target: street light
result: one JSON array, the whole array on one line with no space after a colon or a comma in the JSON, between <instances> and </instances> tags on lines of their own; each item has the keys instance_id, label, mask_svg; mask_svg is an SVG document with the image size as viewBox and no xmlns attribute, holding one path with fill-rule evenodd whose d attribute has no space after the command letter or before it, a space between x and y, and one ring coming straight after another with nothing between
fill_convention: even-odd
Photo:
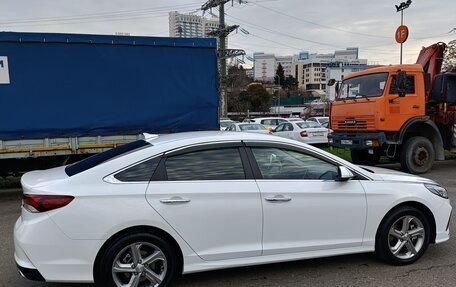
<instances>
[{"instance_id":1,"label":"street light","mask_svg":"<svg viewBox=\"0 0 456 287\"><path fill-rule=\"evenodd\" d=\"M395 5L397 12L401 12L401 26L403 26L403 11L408 8L411 5L412 1L410 0L405 1L407 2L402 2L398 5ZM400 64L402 64L403 43L400 43Z\"/></svg>"}]
</instances>

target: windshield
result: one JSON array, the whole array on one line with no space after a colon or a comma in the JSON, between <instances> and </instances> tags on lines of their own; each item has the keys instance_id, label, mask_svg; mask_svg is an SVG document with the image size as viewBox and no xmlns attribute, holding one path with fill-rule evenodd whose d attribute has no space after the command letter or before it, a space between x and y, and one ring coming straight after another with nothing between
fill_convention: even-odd
<instances>
[{"instance_id":1,"label":"windshield","mask_svg":"<svg viewBox=\"0 0 456 287\"><path fill-rule=\"evenodd\" d=\"M229 126L235 122L233 121L222 121L224 122L220 122L220 126L225 128Z\"/></svg>"},{"instance_id":2,"label":"windshield","mask_svg":"<svg viewBox=\"0 0 456 287\"><path fill-rule=\"evenodd\" d=\"M388 73L379 73L375 74L370 74L348 79L343 81L337 99L338 100L361 98L377 97L382 95L384 90L388 75Z\"/></svg>"},{"instance_id":3,"label":"windshield","mask_svg":"<svg viewBox=\"0 0 456 287\"><path fill-rule=\"evenodd\" d=\"M266 130L266 129L263 125L257 124L242 124L238 126L240 127L241 131L254 130Z\"/></svg>"}]
</instances>

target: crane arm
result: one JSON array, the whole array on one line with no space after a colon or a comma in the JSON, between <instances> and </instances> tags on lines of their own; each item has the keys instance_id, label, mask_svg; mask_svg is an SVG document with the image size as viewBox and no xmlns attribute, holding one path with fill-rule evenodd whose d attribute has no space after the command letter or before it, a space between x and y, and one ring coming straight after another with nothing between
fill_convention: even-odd
<instances>
[{"instance_id":1,"label":"crane arm","mask_svg":"<svg viewBox=\"0 0 456 287\"><path fill-rule=\"evenodd\" d=\"M437 43L432 45L428 47L423 47L420 53L416 62L418 64L422 64L424 72L430 74L431 78L431 83L435 76L440 73L443 60L443 56L446 48L446 44L442 42Z\"/></svg>"}]
</instances>

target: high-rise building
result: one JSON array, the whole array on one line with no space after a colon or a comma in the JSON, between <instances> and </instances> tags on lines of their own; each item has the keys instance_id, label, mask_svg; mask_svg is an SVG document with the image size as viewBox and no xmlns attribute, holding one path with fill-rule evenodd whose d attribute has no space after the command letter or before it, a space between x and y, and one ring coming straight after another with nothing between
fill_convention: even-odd
<instances>
[{"instance_id":1,"label":"high-rise building","mask_svg":"<svg viewBox=\"0 0 456 287\"><path fill-rule=\"evenodd\" d=\"M256 53L253 54L254 62L254 81L269 82L273 82L276 71L276 59L274 54Z\"/></svg>"},{"instance_id":2,"label":"high-rise building","mask_svg":"<svg viewBox=\"0 0 456 287\"><path fill-rule=\"evenodd\" d=\"M327 98L334 98L334 91L327 87L326 82L332 78L339 80L350 73L360 71L365 69L367 65L367 59L358 59L358 48L348 48L345 50L338 50L334 53L324 54L310 54L303 52L299 55L307 55L307 58L303 57L294 62L292 68L292 73L299 83L299 87L307 91L315 91L327 94Z\"/></svg>"},{"instance_id":3,"label":"high-rise building","mask_svg":"<svg viewBox=\"0 0 456 287\"><path fill-rule=\"evenodd\" d=\"M300 88L307 91L314 91L322 95L326 94L326 99L333 99L335 95L334 88L327 87L327 81L332 78L337 80L341 80L348 74L366 69L367 63L367 59L358 59L359 48L348 48L344 50L337 50L333 53L321 54L304 51L295 56L275 56L274 54L254 53L254 63L253 67L254 71L254 80L264 82L273 82L279 62L284 70L285 77L291 75L297 79Z\"/></svg>"},{"instance_id":4,"label":"high-rise building","mask_svg":"<svg viewBox=\"0 0 456 287\"><path fill-rule=\"evenodd\" d=\"M169 13L169 37L182 37L186 38L193 37L207 37L207 33L208 33L219 28L219 19L214 17L210 19L196 15L188 14L182 14L176 11L174 11Z\"/></svg>"}]
</instances>

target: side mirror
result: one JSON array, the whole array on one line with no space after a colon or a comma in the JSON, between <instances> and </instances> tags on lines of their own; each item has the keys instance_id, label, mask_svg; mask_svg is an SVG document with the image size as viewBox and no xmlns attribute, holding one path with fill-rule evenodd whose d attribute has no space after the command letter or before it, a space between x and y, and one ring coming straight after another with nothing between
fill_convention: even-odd
<instances>
[{"instance_id":1,"label":"side mirror","mask_svg":"<svg viewBox=\"0 0 456 287\"><path fill-rule=\"evenodd\" d=\"M330 79L327 84L329 86L333 86L336 82L336 80L334 79Z\"/></svg>"},{"instance_id":2,"label":"side mirror","mask_svg":"<svg viewBox=\"0 0 456 287\"><path fill-rule=\"evenodd\" d=\"M337 181L347 181L355 177L354 176L354 175L350 170L343 166L339 166L338 169L338 176Z\"/></svg>"},{"instance_id":3,"label":"side mirror","mask_svg":"<svg viewBox=\"0 0 456 287\"><path fill-rule=\"evenodd\" d=\"M397 76L396 75L396 80L398 95L400 97L405 97L407 88L407 76L405 71L399 70Z\"/></svg>"}]
</instances>

